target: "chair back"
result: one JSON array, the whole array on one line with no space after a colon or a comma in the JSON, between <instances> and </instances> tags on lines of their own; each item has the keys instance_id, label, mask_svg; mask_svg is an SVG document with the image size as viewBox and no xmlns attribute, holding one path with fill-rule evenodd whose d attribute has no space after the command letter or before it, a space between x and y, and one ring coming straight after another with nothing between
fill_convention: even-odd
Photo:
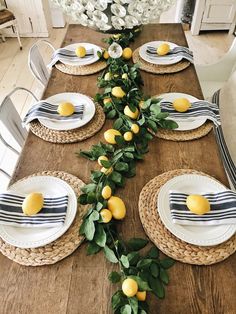
<instances>
[{"instance_id":1,"label":"chair back","mask_svg":"<svg viewBox=\"0 0 236 314\"><path fill-rule=\"evenodd\" d=\"M45 44L49 46L52 50L53 51L55 51L54 47L51 44L51 43L45 40L41 40L37 42L30 48L28 58L28 63L30 70L33 75L44 87L46 86L49 79L50 74L44 61L39 49L40 44Z\"/></svg>"}]
</instances>

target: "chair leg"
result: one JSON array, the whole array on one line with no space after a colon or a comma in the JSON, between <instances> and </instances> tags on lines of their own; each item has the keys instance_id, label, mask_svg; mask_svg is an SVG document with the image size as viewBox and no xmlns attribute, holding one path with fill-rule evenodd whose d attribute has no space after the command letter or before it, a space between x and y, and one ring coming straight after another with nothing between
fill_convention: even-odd
<instances>
[{"instance_id":1,"label":"chair leg","mask_svg":"<svg viewBox=\"0 0 236 314\"><path fill-rule=\"evenodd\" d=\"M1 35L2 41L5 42L6 40L4 35L2 33Z\"/></svg>"},{"instance_id":2,"label":"chair leg","mask_svg":"<svg viewBox=\"0 0 236 314\"><path fill-rule=\"evenodd\" d=\"M14 28L17 36L18 42L20 46L20 50L22 50L22 45L19 33L18 28L17 22L15 19L14 24Z\"/></svg>"}]
</instances>

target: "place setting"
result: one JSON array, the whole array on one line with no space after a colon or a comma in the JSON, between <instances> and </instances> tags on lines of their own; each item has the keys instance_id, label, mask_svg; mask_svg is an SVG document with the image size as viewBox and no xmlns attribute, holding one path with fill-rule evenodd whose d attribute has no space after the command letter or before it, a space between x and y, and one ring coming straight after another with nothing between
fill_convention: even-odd
<instances>
[{"instance_id":1,"label":"place setting","mask_svg":"<svg viewBox=\"0 0 236 314\"><path fill-rule=\"evenodd\" d=\"M152 41L145 44L135 50L133 54L133 62L139 64L141 69L151 73L158 74L175 73L183 70L189 66L193 63L193 53L186 47L180 46L172 42L166 41Z\"/></svg>"},{"instance_id":2,"label":"place setting","mask_svg":"<svg viewBox=\"0 0 236 314\"><path fill-rule=\"evenodd\" d=\"M44 100L42 100L33 105L26 114L23 120L25 126L29 125L32 132L39 137L46 141L56 143L70 143L82 141L92 136L101 129L105 121L105 116L102 107L94 102L90 97L79 93L59 93L61 94L56 94Z\"/></svg>"},{"instance_id":3,"label":"place setting","mask_svg":"<svg viewBox=\"0 0 236 314\"><path fill-rule=\"evenodd\" d=\"M94 44L90 43L74 43L54 51L50 62L47 67L51 68L54 66L59 70L64 73L74 75L87 75L96 73L106 68L107 65L105 61L101 60L99 56L102 54L102 48Z\"/></svg>"},{"instance_id":4,"label":"place setting","mask_svg":"<svg viewBox=\"0 0 236 314\"><path fill-rule=\"evenodd\" d=\"M0 249L1 253L18 263L29 266L38 266L48 264L53 264L71 254L83 242L83 237L79 235L78 230L82 223L82 219L87 210L86 206L78 204L77 199L81 193L80 189L85 185L79 178L64 172L56 172L46 171L41 173L35 174L16 182L5 191L0 192Z\"/></svg>"},{"instance_id":5,"label":"place setting","mask_svg":"<svg viewBox=\"0 0 236 314\"><path fill-rule=\"evenodd\" d=\"M200 265L209 265L222 261L234 253L236 248L236 193L228 189L220 182L214 178L201 172L189 169L178 169L161 174L150 181L144 187L140 193L139 202L139 213L142 224L146 233L156 246L160 248L165 254L175 259L185 263Z\"/></svg>"}]
</instances>

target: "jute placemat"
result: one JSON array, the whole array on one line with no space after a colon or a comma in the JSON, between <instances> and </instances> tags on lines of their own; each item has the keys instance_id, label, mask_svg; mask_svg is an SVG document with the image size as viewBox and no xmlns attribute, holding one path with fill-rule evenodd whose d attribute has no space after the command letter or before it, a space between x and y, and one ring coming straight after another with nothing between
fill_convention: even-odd
<instances>
[{"instance_id":1,"label":"jute placemat","mask_svg":"<svg viewBox=\"0 0 236 314\"><path fill-rule=\"evenodd\" d=\"M152 242L164 253L174 259L186 263L200 265L208 265L220 262L226 259L236 251L236 234L225 242L219 245L208 247L198 246L187 243L177 238L169 231L165 227L161 220L157 210L157 199L160 188L169 180L176 176L195 173L193 174L207 175L198 171L187 169L180 169L178 170L170 171L162 174L156 177L147 183L142 190L139 199L139 210L140 218L146 233Z\"/></svg>"},{"instance_id":2,"label":"jute placemat","mask_svg":"<svg viewBox=\"0 0 236 314\"><path fill-rule=\"evenodd\" d=\"M40 266L48 264L53 264L63 259L74 252L77 249L84 239L85 238L79 235L79 229L82 223L82 219L87 210L87 206L83 206L78 203L77 214L75 220L65 234L55 241L45 246L37 248L29 249L24 249L16 247L6 243L0 238L0 252L7 257L12 260L20 264L27 266ZM46 171L39 173L35 174L28 177L37 176L53 176L61 179L68 183L79 197L80 193L80 189L84 184L80 179L70 174L64 172L54 171Z\"/></svg>"},{"instance_id":3,"label":"jute placemat","mask_svg":"<svg viewBox=\"0 0 236 314\"><path fill-rule=\"evenodd\" d=\"M64 73L72 75L87 75L94 74L98 72L99 72L107 67L107 65L106 61L102 60L100 60L90 65L78 66L66 65L60 62L56 63L55 66L57 69Z\"/></svg>"},{"instance_id":4,"label":"jute placemat","mask_svg":"<svg viewBox=\"0 0 236 314\"><path fill-rule=\"evenodd\" d=\"M183 60L175 64L169 65L160 65L152 64L142 59L139 54L139 48L137 48L133 53L132 57L134 63L138 63L140 65L140 69L154 74L163 74L174 73L179 72L185 69L192 64L189 61L185 60Z\"/></svg>"},{"instance_id":5,"label":"jute placemat","mask_svg":"<svg viewBox=\"0 0 236 314\"><path fill-rule=\"evenodd\" d=\"M91 137L99 131L103 126L105 122L105 115L103 109L100 105L96 104L96 110L95 114L93 118L89 123L82 127L73 130L65 131L61 131L53 130L49 129L41 124L38 120L32 121L30 124L30 130L37 136L46 141L54 143L70 143L79 142Z\"/></svg>"},{"instance_id":6,"label":"jute placemat","mask_svg":"<svg viewBox=\"0 0 236 314\"><path fill-rule=\"evenodd\" d=\"M157 133L153 133L156 137L167 140L176 141L187 141L201 138L208 134L213 128L213 123L211 122L207 122L198 128L192 130L184 131L179 131L164 129L158 129Z\"/></svg>"}]
</instances>

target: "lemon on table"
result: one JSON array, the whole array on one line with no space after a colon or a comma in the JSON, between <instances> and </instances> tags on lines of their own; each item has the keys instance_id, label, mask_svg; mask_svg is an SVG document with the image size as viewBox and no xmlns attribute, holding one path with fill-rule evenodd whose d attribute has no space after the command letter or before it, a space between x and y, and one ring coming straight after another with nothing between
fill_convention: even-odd
<instances>
[{"instance_id":1,"label":"lemon on table","mask_svg":"<svg viewBox=\"0 0 236 314\"><path fill-rule=\"evenodd\" d=\"M113 37L115 39L119 39L121 36L121 34L114 34Z\"/></svg>"},{"instance_id":2,"label":"lemon on table","mask_svg":"<svg viewBox=\"0 0 236 314\"><path fill-rule=\"evenodd\" d=\"M127 78L128 80L128 74L127 73L123 73L122 75L122 79L126 80Z\"/></svg>"},{"instance_id":3,"label":"lemon on table","mask_svg":"<svg viewBox=\"0 0 236 314\"><path fill-rule=\"evenodd\" d=\"M157 54L161 56L168 54L170 50L170 47L168 43L163 43L159 45L157 49Z\"/></svg>"},{"instance_id":4,"label":"lemon on table","mask_svg":"<svg viewBox=\"0 0 236 314\"><path fill-rule=\"evenodd\" d=\"M132 56L132 52L131 48L127 47L123 50L123 51L122 55L125 60L129 60Z\"/></svg>"},{"instance_id":5,"label":"lemon on table","mask_svg":"<svg viewBox=\"0 0 236 314\"><path fill-rule=\"evenodd\" d=\"M128 278L124 280L122 284L122 290L124 294L128 297L133 297L137 294L138 290L138 285L136 281L135 280L131 278Z\"/></svg>"},{"instance_id":6,"label":"lemon on table","mask_svg":"<svg viewBox=\"0 0 236 314\"><path fill-rule=\"evenodd\" d=\"M110 210L106 209L102 209L100 212L101 218L102 216L102 220L105 224L106 223L110 222L112 218L112 214Z\"/></svg>"},{"instance_id":7,"label":"lemon on table","mask_svg":"<svg viewBox=\"0 0 236 314\"><path fill-rule=\"evenodd\" d=\"M111 196L108 201L108 208L111 212L113 217L118 220L120 220L124 218L126 214L126 208L124 203L122 199L116 196Z\"/></svg>"},{"instance_id":8,"label":"lemon on table","mask_svg":"<svg viewBox=\"0 0 236 314\"><path fill-rule=\"evenodd\" d=\"M113 168L112 167L108 168L102 167L101 169L101 173L102 171L105 175L109 175L113 170Z\"/></svg>"},{"instance_id":9,"label":"lemon on table","mask_svg":"<svg viewBox=\"0 0 236 314\"><path fill-rule=\"evenodd\" d=\"M101 194L104 199L109 199L111 197L112 191L110 187L111 186L106 185L108 186L104 186L102 190Z\"/></svg>"},{"instance_id":10,"label":"lemon on table","mask_svg":"<svg viewBox=\"0 0 236 314\"><path fill-rule=\"evenodd\" d=\"M132 132L128 131L129 132L125 132L123 136L125 141L131 141L133 139L133 135Z\"/></svg>"},{"instance_id":11,"label":"lemon on table","mask_svg":"<svg viewBox=\"0 0 236 314\"><path fill-rule=\"evenodd\" d=\"M138 118L139 112L140 111L136 108L135 112L131 111L128 105L126 105L124 109L124 114L132 119L134 119L134 120Z\"/></svg>"},{"instance_id":12,"label":"lemon on table","mask_svg":"<svg viewBox=\"0 0 236 314\"><path fill-rule=\"evenodd\" d=\"M139 103L139 108L142 109L143 108L144 102L142 99Z\"/></svg>"},{"instance_id":13,"label":"lemon on table","mask_svg":"<svg viewBox=\"0 0 236 314\"><path fill-rule=\"evenodd\" d=\"M108 51L106 49L103 53L103 58L107 60L110 56L109 55Z\"/></svg>"},{"instance_id":14,"label":"lemon on table","mask_svg":"<svg viewBox=\"0 0 236 314\"><path fill-rule=\"evenodd\" d=\"M108 103L112 102L112 99L110 98L104 98L103 100L103 104L106 105Z\"/></svg>"},{"instance_id":15,"label":"lemon on table","mask_svg":"<svg viewBox=\"0 0 236 314\"><path fill-rule=\"evenodd\" d=\"M112 144L116 144L115 136L121 136L121 134L118 130L114 129L108 129L108 130L104 132L104 137L107 143Z\"/></svg>"},{"instance_id":16,"label":"lemon on table","mask_svg":"<svg viewBox=\"0 0 236 314\"><path fill-rule=\"evenodd\" d=\"M111 80L112 78L112 73L111 72L107 72L104 77L104 80L107 81Z\"/></svg>"},{"instance_id":17,"label":"lemon on table","mask_svg":"<svg viewBox=\"0 0 236 314\"><path fill-rule=\"evenodd\" d=\"M174 109L179 112L186 112L191 106L191 104L188 99L184 98L178 98L174 100L172 104L173 104Z\"/></svg>"},{"instance_id":18,"label":"lemon on table","mask_svg":"<svg viewBox=\"0 0 236 314\"><path fill-rule=\"evenodd\" d=\"M118 98L122 98L126 95L122 88L119 86L115 86L117 87L113 87L111 92L114 97Z\"/></svg>"},{"instance_id":19,"label":"lemon on table","mask_svg":"<svg viewBox=\"0 0 236 314\"><path fill-rule=\"evenodd\" d=\"M73 104L69 102L67 102L59 104L57 111L59 114L59 115L63 116L67 117L65 116L70 116L75 112L75 108Z\"/></svg>"},{"instance_id":20,"label":"lemon on table","mask_svg":"<svg viewBox=\"0 0 236 314\"><path fill-rule=\"evenodd\" d=\"M98 159L98 163L101 167L102 166L101 162L102 160L107 161L108 161L108 159L105 155L101 155L101 157L100 155Z\"/></svg>"},{"instance_id":21,"label":"lemon on table","mask_svg":"<svg viewBox=\"0 0 236 314\"><path fill-rule=\"evenodd\" d=\"M85 47L81 46L78 46L75 51L76 55L81 58L82 58L86 55L86 51Z\"/></svg>"},{"instance_id":22,"label":"lemon on table","mask_svg":"<svg viewBox=\"0 0 236 314\"><path fill-rule=\"evenodd\" d=\"M136 294L137 299L140 301L145 301L146 299L146 291L138 291Z\"/></svg>"},{"instance_id":23,"label":"lemon on table","mask_svg":"<svg viewBox=\"0 0 236 314\"><path fill-rule=\"evenodd\" d=\"M131 125L131 131L135 134L139 133L140 127L139 129L139 125L134 123L134 124Z\"/></svg>"},{"instance_id":24,"label":"lemon on table","mask_svg":"<svg viewBox=\"0 0 236 314\"><path fill-rule=\"evenodd\" d=\"M30 194L26 196L22 204L22 209L24 214L29 216L37 214L43 207L44 199L42 194L40 193L30 193Z\"/></svg>"},{"instance_id":25,"label":"lemon on table","mask_svg":"<svg viewBox=\"0 0 236 314\"><path fill-rule=\"evenodd\" d=\"M189 210L194 213L198 215L202 215L210 211L210 204L208 200L203 196L202 195L192 194L194 195L190 195L187 197L186 204Z\"/></svg>"}]
</instances>

